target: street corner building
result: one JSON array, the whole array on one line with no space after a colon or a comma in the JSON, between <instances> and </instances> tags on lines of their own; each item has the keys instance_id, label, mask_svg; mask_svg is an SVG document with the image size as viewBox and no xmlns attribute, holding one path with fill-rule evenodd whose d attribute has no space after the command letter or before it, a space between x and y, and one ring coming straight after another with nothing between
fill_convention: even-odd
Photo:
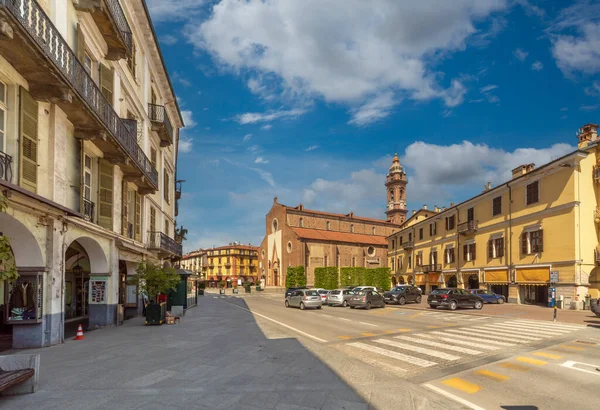
<instances>
[{"instance_id":1,"label":"street corner building","mask_svg":"<svg viewBox=\"0 0 600 410\"><path fill-rule=\"evenodd\" d=\"M215 288L220 286L224 281L226 288L231 288L238 285L248 283L259 284L258 271L258 247L250 245L244 245L238 242L232 242L225 246L215 247L204 251L206 256L205 264L202 268L207 287Z\"/></svg>"},{"instance_id":2,"label":"street corner building","mask_svg":"<svg viewBox=\"0 0 600 410\"><path fill-rule=\"evenodd\" d=\"M586 295L595 298L600 297L600 256L599 239L600 213L600 140L597 133L598 125L588 123L578 133L578 149L568 154L536 168L534 164L524 164L512 170L512 179L495 187L488 183L482 193L461 203L442 208L429 209L425 206L411 215L398 231L388 237L388 262L394 274L393 281L413 283L428 292L439 287L456 287L468 289L487 289L505 296L507 302L548 305L551 289L555 290L555 297L563 307L581 309L589 300Z\"/></svg>"},{"instance_id":3,"label":"street corner building","mask_svg":"<svg viewBox=\"0 0 600 410\"><path fill-rule=\"evenodd\" d=\"M406 217L406 175L397 155L395 155L385 182L387 190L387 220L355 216L353 212L341 214L305 209L302 204L292 207L278 203L278 199L274 198L273 205L266 217L266 235L260 247L259 262L260 277L268 287L284 287L286 282L286 271L288 267L304 266L308 286L314 285L316 267L361 267L372 268L387 267L388 236L399 230Z\"/></svg>"},{"instance_id":4,"label":"street corner building","mask_svg":"<svg viewBox=\"0 0 600 410\"><path fill-rule=\"evenodd\" d=\"M0 283L0 331L12 334L13 348L28 348L53 345L64 341L65 327L82 322L90 328L116 325L125 317L142 312L135 286L127 286L127 275L132 275L141 260L165 264L181 257L181 238L175 240L177 207L180 191L175 186L179 129L184 125L145 2L141 0L88 0L70 1L0 0L0 188L9 201L8 210L0 213L0 232L9 239L20 277L15 283Z\"/></svg>"}]
</instances>

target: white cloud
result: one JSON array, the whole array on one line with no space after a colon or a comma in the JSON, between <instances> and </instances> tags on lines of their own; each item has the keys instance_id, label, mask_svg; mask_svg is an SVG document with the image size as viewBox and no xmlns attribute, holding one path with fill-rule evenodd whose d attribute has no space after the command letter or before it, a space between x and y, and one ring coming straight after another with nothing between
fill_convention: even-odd
<instances>
[{"instance_id":1,"label":"white cloud","mask_svg":"<svg viewBox=\"0 0 600 410\"><path fill-rule=\"evenodd\" d=\"M255 159L254 163L259 164L267 164L269 161L260 156Z\"/></svg>"},{"instance_id":2,"label":"white cloud","mask_svg":"<svg viewBox=\"0 0 600 410\"><path fill-rule=\"evenodd\" d=\"M526 59L529 53L520 48L517 48L513 53L513 54L518 60L523 61Z\"/></svg>"},{"instance_id":3,"label":"white cloud","mask_svg":"<svg viewBox=\"0 0 600 410\"><path fill-rule=\"evenodd\" d=\"M599 104L595 104L597 105L582 105L580 106L580 110L585 111L593 111L597 110L600 106Z\"/></svg>"},{"instance_id":4,"label":"white cloud","mask_svg":"<svg viewBox=\"0 0 600 410\"><path fill-rule=\"evenodd\" d=\"M485 93L493 90L498 88L498 85L488 85L481 88L480 87L480 92L483 93Z\"/></svg>"},{"instance_id":5,"label":"white cloud","mask_svg":"<svg viewBox=\"0 0 600 410\"><path fill-rule=\"evenodd\" d=\"M549 29L552 41L552 52L559 68L567 75L577 71L589 74L600 73L600 23L598 19L600 12L600 2L579 2L561 11L555 22Z\"/></svg>"},{"instance_id":6,"label":"white cloud","mask_svg":"<svg viewBox=\"0 0 600 410\"><path fill-rule=\"evenodd\" d=\"M319 145L311 145L304 150L307 151L307 152L315 150L319 148Z\"/></svg>"},{"instance_id":7,"label":"white cloud","mask_svg":"<svg viewBox=\"0 0 600 410\"><path fill-rule=\"evenodd\" d=\"M388 116L391 112L392 107L397 103L394 100L394 92L386 92L370 100L361 106L352 110L352 117L347 123L360 126L364 126L378 121Z\"/></svg>"},{"instance_id":8,"label":"white cloud","mask_svg":"<svg viewBox=\"0 0 600 410\"><path fill-rule=\"evenodd\" d=\"M544 10L539 7L532 4L527 0L516 0L516 3L520 5L524 10L526 14L530 15L534 15L538 17L543 18L546 14Z\"/></svg>"},{"instance_id":9,"label":"white cloud","mask_svg":"<svg viewBox=\"0 0 600 410\"><path fill-rule=\"evenodd\" d=\"M165 45L170 46L176 44L178 40L176 36L168 34L166 34L160 37L160 43Z\"/></svg>"},{"instance_id":10,"label":"white cloud","mask_svg":"<svg viewBox=\"0 0 600 410\"><path fill-rule=\"evenodd\" d=\"M258 168L248 168L258 173L261 179L267 183L270 187L274 187L276 186L272 173L262 170Z\"/></svg>"},{"instance_id":11,"label":"white cloud","mask_svg":"<svg viewBox=\"0 0 600 410\"><path fill-rule=\"evenodd\" d=\"M188 110L182 110L181 113L185 127L186 128L192 128L196 126L197 124L193 119L193 115L192 111Z\"/></svg>"},{"instance_id":12,"label":"white cloud","mask_svg":"<svg viewBox=\"0 0 600 410\"><path fill-rule=\"evenodd\" d=\"M600 83L596 81L594 81L590 87L586 87L584 90L587 96L588 95L592 96L596 96L600 95Z\"/></svg>"},{"instance_id":13,"label":"white cloud","mask_svg":"<svg viewBox=\"0 0 600 410\"><path fill-rule=\"evenodd\" d=\"M249 147L248 148L247 150L252 153L256 153L262 151L262 147L259 145L253 145Z\"/></svg>"},{"instance_id":14,"label":"white cloud","mask_svg":"<svg viewBox=\"0 0 600 410\"><path fill-rule=\"evenodd\" d=\"M191 139L185 138L183 137L179 139L179 144L178 148L179 152L186 153L192 152L192 148L193 144Z\"/></svg>"},{"instance_id":15,"label":"white cloud","mask_svg":"<svg viewBox=\"0 0 600 410\"><path fill-rule=\"evenodd\" d=\"M462 103L466 88L459 80L446 79L435 71L437 61L449 52L465 49L469 37L478 33L477 23L508 7L508 0L457 0L445 2L434 0L347 0L251 1L221 0L212 7L210 17L201 24L191 23L186 28L187 37L195 46L211 53L216 62L241 75L249 72L252 79L262 75L273 76L282 95L302 99L322 98L328 102L337 102L353 107L366 106L375 98L392 94L395 98L386 97L387 104L366 118L380 119L387 115L392 101L398 102L407 97L419 100L442 99L447 106L452 107ZM361 108L354 108L352 122L362 126ZM264 84L252 81L248 86L259 91Z\"/></svg>"},{"instance_id":16,"label":"white cloud","mask_svg":"<svg viewBox=\"0 0 600 410\"><path fill-rule=\"evenodd\" d=\"M190 81L186 78L182 76L179 72L175 71L172 75L172 79L176 82L187 88L187 87L191 87L192 85L191 81Z\"/></svg>"},{"instance_id":17,"label":"white cloud","mask_svg":"<svg viewBox=\"0 0 600 410\"><path fill-rule=\"evenodd\" d=\"M241 124L253 124L261 122L269 122L278 119L292 119L304 114L307 110L296 108L295 109L287 110L270 111L265 113L256 113L258 112L240 114L235 117L235 120Z\"/></svg>"},{"instance_id":18,"label":"white cloud","mask_svg":"<svg viewBox=\"0 0 600 410\"><path fill-rule=\"evenodd\" d=\"M543 65L540 61L536 61L531 65L532 70L537 71L541 71L543 69Z\"/></svg>"},{"instance_id":19,"label":"white cloud","mask_svg":"<svg viewBox=\"0 0 600 410\"><path fill-rule=\"evenodd\" d=\"M185 20L197 15L200 11L200 9L204 2L204 0L147 0L147 4L153 21L158 23L160 22Z\"/></svg>"},{"instance_id":20,"label":"white cloud","mask_svg":"<svg viewBox=\"0 0 600 410\"><path fill-rule=\"evenodd\" d=\"M468 141L447 146L426 143L419 140L408 146L401 160L402 164L409 169L409 186L407 193L409 201L444 203L455 198L456 192L462 190L469 191L478 186L482 188L488 180L495 185L511 179L511 170L519 165L532 162L539 166L576 149L568 144L555 144L550 147L541 149L527 148L519 148L511 152L481 144L474 144ZM429 164L425 168L422 164Z\"/></svg>"},{"instance_id":21,"label":"white cloud","mask_svg":"<svg viewBox=\"0 0 600 410\"><path fill-rule=\"evenodd\" d=\"M267 131L271 129L272 127L272 125L270 124L266 124L262 126L261 125L261 130L265 130Z\"/></svg>"},{"instance_id":22,"label":"white cloud","mask_svg":"<svg viewBox=\"0 0 600 410\"><path fill-rule=\"evenodd\" d=\"M252 137L252 134L247 134L243 137L243 141L245 142L249 141Z\"/></svg>"},{"instance_id":23,"label":"white cloud","mask_svg":"<svg viewBox=\"0 0 600 410\"><path fill-rule=\"evenodd\" d=\"M562 111L568 111L568 108L567 107L563 107L559 110Z\"/></svg>"}]
</instances>

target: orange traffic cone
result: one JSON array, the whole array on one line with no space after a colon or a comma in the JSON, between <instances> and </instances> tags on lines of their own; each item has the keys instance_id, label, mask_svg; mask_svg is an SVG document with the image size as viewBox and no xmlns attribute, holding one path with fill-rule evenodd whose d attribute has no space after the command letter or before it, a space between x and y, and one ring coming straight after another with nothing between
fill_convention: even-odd
<instances>
[{"instance_id":1,"label":"orange traffic cone","mask_svg":"<svg viewBox=\"0 0 600 410\"><path fill-rule=\"evenodd\" d=\"M85 339L83 333L82 326L83 325L79 324L77 334L74 340L83 340Z\"/></svg>"}]
</instances>

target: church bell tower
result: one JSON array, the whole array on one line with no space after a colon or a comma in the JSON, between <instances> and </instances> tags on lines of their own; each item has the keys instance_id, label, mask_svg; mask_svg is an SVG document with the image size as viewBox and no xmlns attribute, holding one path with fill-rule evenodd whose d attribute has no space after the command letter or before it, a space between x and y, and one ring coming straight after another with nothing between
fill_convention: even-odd
<instances>
[{"instance_id":1,"label":"church bell tower","mask_svg":"<svg viewBox=\"0 0 600 410\"><path fill-rule=\"evenodd\" d=\"M393 162L386 177L387 199L387 210L386 208L387 221L399 225L405 222L407 213L406 204L406 188L407 182L406 175L403 168L400 163L397 153L393 156Z\"/></svg>"}]
</instances>

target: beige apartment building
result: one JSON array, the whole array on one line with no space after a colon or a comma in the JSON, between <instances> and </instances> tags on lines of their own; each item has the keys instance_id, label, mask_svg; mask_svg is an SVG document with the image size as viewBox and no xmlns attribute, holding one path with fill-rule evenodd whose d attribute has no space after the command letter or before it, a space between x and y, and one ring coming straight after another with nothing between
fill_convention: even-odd
<instances>
[{"instance_id":1,"label":"beige apartment building","mask_svg":"<svg viewBox=\"0 0 600 410\"><path fill-rule=\"evenodd\" d=\"M181 256L181 244L174 241L177 192L175 186L179 129L184 125L148 11L144 0L0 0L0 188L9 201L8 211L0 214L0 232L9 238L20 276L15 283L0 283L2 332L11 332L15 349L54 345L63 341L66 327L80 322L90 328L116 325L127 310L136 310L140 307L135 287L126 285L127 276L135 273L138 263L145 260L168 264Z\"/></svg>"}]
</instances>

